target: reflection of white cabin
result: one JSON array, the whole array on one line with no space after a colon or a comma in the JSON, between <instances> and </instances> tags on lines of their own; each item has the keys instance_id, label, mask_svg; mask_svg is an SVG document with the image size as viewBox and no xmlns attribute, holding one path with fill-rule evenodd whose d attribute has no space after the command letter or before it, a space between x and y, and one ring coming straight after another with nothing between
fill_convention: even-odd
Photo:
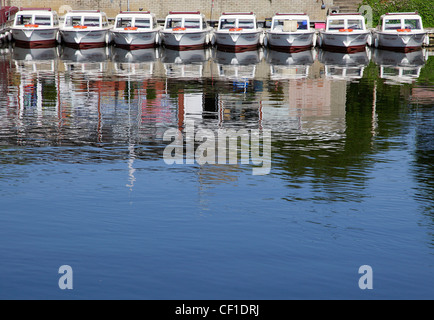
<instances>
[{"instance_id":1,"label":"reflection of white cabin","mask_svg":"<svg viewBox=\"0 0 434 320\"><path fill-rule=\"evenodd\" d=\"M421 69L425 65L427 57L426 58L425 49L416 51L407 52L387 51L388 50L375 49L373 56L373 60L380 68L380 77L387 80L390 83L412 83L419 77Z\"/></svg>"},{"instance_id":2,"label":"reflection of white cabin","mask_svg":"<svg viewBox=\"0 0 434 320\"><path fill-rule=\"evenodd\" d=\"M104 73L108 71L109 65L107 53L106 48L102 47L98 48L94 48L83 50L75 49L65 46L63 49L63 53L61 56L66 70L73 73L81 74L85 75L89 78L99 78Z\"/></svg>"},{"instance_id":3,"label":"reflection of white cabin","mask_svg":"<svg viewBox=\"0 0 434 320\"><path fill-rule=\"evenodd\" d=\"M380 66L380 78L388 80L385 83L397 84L402 83L406 83L411 84L419 78L421 69L423 67L406 67Z\"/></svg>"},{"instance_id":4,"label":"reflection of white cabin","mask_svg":"<svg viewBox=\"0 0 434 320\"><path fill-rule=\"evenodd\" d=\"M360 79L363 77L364 67L346 67L330 65L325 65L325 73L326 77L331 78L337 80L351 80Z\"/></svg>"},{"instance_id":5,"label":"reflection of white cabin","mask_svg":"<svg viewBox=\"0 0 434 320\"><path fill-rule=\"evenodd\" d=\"M163 51L163 55L160 61L163 63L166 74L166 76L170 77L191 78L200 78L203 76L204 64L208 61L210 57L209 50L207 49L189 50L185 51L181 50L172 50L167 48Z\"/></svg>"},{"instance_id":6,"label":"reflection of white cabin","mask_svg":"<svg viewBox=\"0 0 434 320\"><path fill-rule=\"evenodd\" d=\"M53 74L57 71L58 59L58 51L56 47L46 48L25 48L15 47L13 51L13 56L18 73L44 73Z\"/></svg>"},{"instance_id":7,"label":"reflection of white cabin","mask_svg":"<svg viewBox=\"0 0 434 320\"><path fill-rule=\"evenodd\" d=\"M112 56L113 66L114 72L117 76L133 78L142 77L149 77L153 75L155 67L155 62L158 54L157 49L153 48L146 49L130 50L123 49L121 48L113 47Z\"/></svg>"},{"instance_id":8,"label":"reflection of white cabin","mask_svg":"<svg viewBox=\"0 0 434 320\"><path fill-rule=\"evenodd\" d=\"M307 78L309 74L309 72L310 66L304 65L292 65L288 66L282 65L270 65L270 78L273 80L294 79L298 79Z\"/></svg>"}]
</instances>

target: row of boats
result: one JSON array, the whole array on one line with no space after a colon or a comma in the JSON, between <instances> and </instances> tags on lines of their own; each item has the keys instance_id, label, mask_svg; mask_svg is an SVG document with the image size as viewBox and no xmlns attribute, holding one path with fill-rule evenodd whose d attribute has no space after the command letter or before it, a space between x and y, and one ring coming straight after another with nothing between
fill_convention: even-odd
<instances>
[{"instance_id":1,"label":"row of boats","mask_svg":"<svg viewBox=\"0 0 434 320\"><path fill-rule=\"evenodd\" d=\"M150 12L138 11L119 12L114 21L114 25L110 25L107 15L99 10L73 10L64 15L62 26L56 12L50 9L22 8L16 15L11 31L11 35L17 44L32 47L50 46L60 43L79 48L98 47L113 43L117 46L128 49L142 49L162 45L168 48L184 50L195 49L216 45L220 50L237 51L253 50L262 45L277 50L291 51L304 50L315 46L349 52L363 50L367 45L379 48L408 51L420 49L429 40L418 13L389 13L382 16L380 26L371 30L366 27L365 19L360 13L332 13L328 15L325 25L321 28L313 28L308 15L299 13L276 13L267 29L259 27L256 15L252 12L234 12L222 13L215 28L211 27L201 12L169 12L165 19L164 26L159 25L156 15Z\"/></svg>"}]
</instances>

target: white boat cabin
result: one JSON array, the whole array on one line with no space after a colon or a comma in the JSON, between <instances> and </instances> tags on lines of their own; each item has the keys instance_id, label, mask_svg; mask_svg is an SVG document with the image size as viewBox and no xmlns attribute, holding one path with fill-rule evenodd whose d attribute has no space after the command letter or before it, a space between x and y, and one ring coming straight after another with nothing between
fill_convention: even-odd
<instances>
[{"instance_id":1,"label":"white boat cabin","mask_svg":"<svg viewBox=\"0 0 434 320\"><path fill-rule=\"evenodd\" d=\"M202 30L207 30L208 26L204 15L199 12L172 12L171 10L165 20L164 30L180 31L191 30L191 31Z\"/></svg>"},{"instance_id":2,"label":"white boat cabin","mask_svg":"<svg viewBox=\"0 0 434 320\"><path fill-rule=\"evenodd\" d=\"M109 23L106 14L97 10L79 11L81 10L74 10L69 12L65 15L64 28L76 28L81 27L88 28L86 27L95 28L105 28L109 27Z\"/></svg>"},{"instance_id":3,"label":"white boat cabin","mask_svg":"<svg viewBox=\"0 0 434 320\"><path fill-rule=\"evenodd\" d=\"M271 28L270 30L274 32L289 32L306 31L310 31L310 20L308 15L300 13L301 14L293 13L277 13L272 19Z\"/></svg>"},{"instance_id":4,"label":"white boat cabin","mask_svg":"<svg viewBox=\"0 0 434 320\"><path fill-rule=\"evenodd\" d=\"M256 15L252 12L249 13L223 13L219 19L218 30L229 30L238 29L239 31L244 30L257 30L257 24Z\"/></svg>"},{"instance_id":5,"label":"white boat cabin","mask_svg":"<svg viewBox=\"0 0 434 320\"><path fill-rule=\"evenodd\" d=\"M414 12L412 13L388 13L380 17L380 24L377 28L383 31L408 31L406 32L413 31L422 31L423 29L422 20L421 16Z\"/></svg>"},{"instance_id":6,"label":"white boat cabin","mask_svg":"<svg viewBox=\"0 0 434 320\"><path fill-rule=\"evenodd\" d=\"M361 15L357 13L351 14L345 14L335 13L331 14L327 17L326 26L326 31L328 32L361 31L366 31L365 18Z\"/></svg>"},{"instance_id":7,"label":"white boat cabin","mask_svg":"<svg viewBox=\"0 0 434 320\"><path fill-rule=\"evenodd\" d=\"M158 24L156 16L148 11L146 12L139 11L135 12L129 11L131 12L120 12L117 16L115 22L115 29L121 29L125 30L132 29L130 30L144 29L151 30L157 28Z\"/></svg>"},{"instance_id":8,"label":"white boat cabin","mask_svg":"<svg viewBox=\"0 0 434 320\"><path fill-rule=\"evenodd\" d=\"M36 27L34 28L43 27L49 27L51 28L59 26L59 19L57 13L48 8L21 8L21 10L16 14L14 22L14 27Z\"/></svg>"}]
</instances>

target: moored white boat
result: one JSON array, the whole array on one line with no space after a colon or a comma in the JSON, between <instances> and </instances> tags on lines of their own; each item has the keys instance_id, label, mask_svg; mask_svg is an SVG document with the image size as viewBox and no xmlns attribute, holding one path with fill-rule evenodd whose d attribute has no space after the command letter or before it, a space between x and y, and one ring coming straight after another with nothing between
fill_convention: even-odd
<instances>
[{"instance_id":1,"label":"moored white boat","mask_svg":"<svg viewBox=\"0 0 434 320\"><path fill-rule=\"evenodd\" d=\"M423 28L421 16L415 12L413 13L388 13L380 17L380 25L373 31L373 44L376 48L403 51L419 50L427 39L427 33Z\"/></svg>"},{"instance_id":2,"label":"moored white boat","mask_svg":"<svg viewBox=\"0 0 434 320\"><path fill-rule=\"evenodd\" d=\"M120 12L115 19L115 25L112 30L113 40L116 46L128 49L145 49L154 47L159 44L159 32L162 27L158 25L156 16L150 12L137 11L139 12Z\"/></svg>"},{"instance_id":3,"label":"moored white boat","mask_svg":"<svg viewBox=\"0 0 434 320\"><path fill-rule=\"evenodd\" d=\"M285 51L296 51L305 50L311 48L316 43L315 31L310 26L310 21L309 16L305 14L287 13L277 13L272 19L270 30L266 32L266 35L264 44L274 50Z\"/></svg>"},{"instance_id":4,"label":"moored white boat","mask_svg":"<svg viewBox=\"0 0 434 320\"><path fill-rule=\"evenodd\" d=\"M217 30L215 31L213 41L219 50L230 51L235 51L254 50L263 45L264 37L264 33L263 29L258 27L256 16L253 12L247 13L237 13L224 13L220 16Z\"/></svg>"},{"instance_id":5,"label":"moored white boat","mask_svg":"<svg viewBox=\"0 0 434 320\"><path fill-rule=\"evenodd\" d=\"M102 47L111 42L110 36L109 32L111 28L108 22L107 14L98 10L82 10L73 11L75 10L68 12L65 16L63 25L60 29L62 40L66 45L74 47L83 48Z\"/></svg>"},{"instance_id":6,"label":"moored white boat","mask_svg":"<svg viewBox=\"0 0 434 320\"><path fill-rule=\"evenodd\" d=\"M31 47L50 47L55 45L58 40L59 25L59 21L57 13L48 8L21 8L21 10L16 14L13 26L11 27L12 36L18 46Z\"/></svg>"},{"instance_id":7,"label":"moored white boat","mask_svg":"<svg viewBox=\"0 0 434 320\"><path fill-rule=\"evenodd\" d=\"M204 48L210 44L212 33L212 28L207 23L204 15L199 12L175 12L171 11L166 17L164 27L160 33L162 38L161 41L164 46L170 49L191 50Z\"/></svg>"},{"instance_id":8,"label":"moored white boat","mask_svg":"<svg viewBox=\"0 0 434 320\"><path fill-rule=\"evenodd\" d=\"M319 35L317 39L318 45L320 47L331 50L351 52L354 51L363 51L368 42L371 33L366 29L365 19L360 13L332 13L327 16L325 31L324 29L319 31Z\"/></svg>"}]
</instances>

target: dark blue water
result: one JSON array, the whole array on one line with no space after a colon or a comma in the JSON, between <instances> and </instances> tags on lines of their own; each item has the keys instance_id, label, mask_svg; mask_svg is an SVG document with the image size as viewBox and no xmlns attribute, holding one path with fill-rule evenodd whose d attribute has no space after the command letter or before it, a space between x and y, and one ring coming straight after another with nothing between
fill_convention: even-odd
<instances>
[{"instance_id":1,"label":"dark blue water","mask_svg":"<svg viewBox=\"0 0 434 320\"><path fill-rule=\"evenodd\" d=\"M128 52L116 49L81 51L64 48L40 51L12 48L2 50L0 57L0 299L433 299L434 231L433 137L434 102L433 59L426 51L408 54L392 54L385 51L368 51L352 56L320 51L289 54L261 50L236 55L209 50L193 52L175 52L163 49ZM197 129L271 130L271 172L265 175L252 175L253 164L165 164L163 154L169 142L162 140L167 129L182 129L188 120L193 121ZM61 265L69 265L73 270L73 290L61 290L58 285ZM360 290L358 269L367 264L373 269L373 289Z\"/></svg>"}]
</instances>

